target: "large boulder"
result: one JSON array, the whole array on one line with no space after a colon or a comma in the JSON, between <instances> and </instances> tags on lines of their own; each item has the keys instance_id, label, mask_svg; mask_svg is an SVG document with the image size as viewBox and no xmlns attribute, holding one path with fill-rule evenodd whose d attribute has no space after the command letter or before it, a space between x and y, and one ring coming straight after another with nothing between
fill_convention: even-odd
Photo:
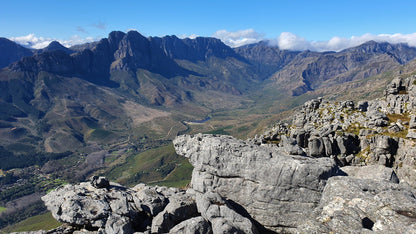
<instances>
[{"instance_id":1,"label":"large boulder","mask_svg":"<svg viewBox=\"0 0 416 234\"><path fill-rule=\"evenodd\" d=\"M267 228L276 231L294 229L304 221L304 217L308 217L313 209L317 206L327 179L340 173L334 160L329 158L316 158L288 155L281 148L268 146L250 144L229 136L219 136L198 134L194 136L185 135L177 137L174 141L175 148L177 153L188 158L194 167L191 184L193 189L198 193L214 192L227 200L233 201L246 211L249 216Z\"/></svg>"}]
</instances>

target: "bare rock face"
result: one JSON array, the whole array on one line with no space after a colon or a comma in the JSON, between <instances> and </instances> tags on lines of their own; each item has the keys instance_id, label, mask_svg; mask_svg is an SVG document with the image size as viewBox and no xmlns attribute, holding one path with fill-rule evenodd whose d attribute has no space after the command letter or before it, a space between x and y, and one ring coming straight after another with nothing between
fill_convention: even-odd
<instances>
[{"instance_id":1,"label":"bare rock face","mask_svg":"<svg viewBox=\"0 0 416 234\"><path fill-rule=\"evenodd\" d=\"M228 136L198 135L192 136L180 136L173 140L177 153L188 158L194 167L191 184L193 189L199 194L214 192L225 199L236 203L248 213L250 217L254 219L266 228L276 231L285 229L289 230L295 228L303 222L305 217L309 216L311 211L317 206L327 179L339 173L338 168L333 160L329 158L313 158L298 156L289 156L277 147L254 145Z\"/></svg>"},{"instance_id":2,"label":"bare rock face","mask_svg":"<svg viewBox=\"0 0 416 234\"><path fill-rule=\"evenodd\" d=\"M319 207L316 209L317 217L306 221L298 230L301 233L365 233L373 231L379 233L415 233L416 229L415 216L416 218L416 205L415 190L409 186L401 184L397 184L388 182L354 178L349 177L333 177L329 179L322 195Z\"/></svg>"}]
</instances>

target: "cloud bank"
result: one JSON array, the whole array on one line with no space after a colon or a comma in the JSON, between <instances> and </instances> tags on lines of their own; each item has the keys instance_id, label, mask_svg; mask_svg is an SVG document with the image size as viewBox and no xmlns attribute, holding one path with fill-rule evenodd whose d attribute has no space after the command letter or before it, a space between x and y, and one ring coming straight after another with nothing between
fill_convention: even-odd
<instances>
[{"instance_id":1,"label":"cloud bank","mask_svg":"<svg viewBox=\"0 0 416 234\"><path fill-rule=\"evenodd\" d=\"M75 35L70 38L65 40L49 38L42 37L38 37L34 34L30 34L28 35L19 37L15 37L9 38L11 40L26 47L36 49L41 49L47 46L53 41L57 41L66 47L70 47L74 45L86 43L95 41L96 39L89 37L84 38L79 36L80 35Z\"/></svg>"},{"instance_id":2,"label":"cloud bank","mask_svg":"<svg viewBox=\"0 0 416 234\"><path fill-rule=\"evenodd\" d=\"M372 34L366 34L359 36L353 36L349 38L341 37L334 37L326 41L309 41L290 32L282 32L276 39L266 39L263 34L255 32L253 29L248 29L232 32L225 30L220 30L214 33L213 36L222 40L226 44L232 47L237 47L258 42L262 40L269 40L270 45L277 46L281 49L301 51L306 50L316 51L320 52L325 51L338 51L360 45L368 41L373 40L379 42L387 42L392 44L403 43L407 43L409 46L416 47L416 33L408 34L380 34L376 35Z\"/></svg>"},{"instance_id":3,"label":"cloud bank","mask_svg":"<svg viewBox=\"0 0 416 234\"><path fill-rule=\"evenodd\" d=\"M368 41L373 40L379 42L387 42L392 44L403 43L407 43L409 46L416 47L416 33L408 34L380 34L376 35L372 34L366 34L359 36L353 36L349 38L341 37L334 37L326 41L309 41L302 37L296 35L290 32L282 32L277 38L271 39L265 38L264 34L259 33L252 29L245 29L247 30L234 31L220 30L214 33L212 36L218 38L231 47L237 47L258 42L266 39L270 45L279 47L280 49L301 51L306 50L316 51L320 52L325 51L338 51L360 45ZM71 38L62 40L62 39L39 37L32 33L28 35L19 37L8 38L28 48L41 49L47 46L53 41L57 41L66 47L70 47L74 45L95 41L101 38L83 37L76 35L72 36ZM179 35L178 38L194 38L199 35ZM82 32L84 29L80 27L78 31Z\"/></svg>"},{"instance_id":4,"label":"cloud bank","mask_svg":"<svg viewBox=\"0 0 416 234\"><path fill-rule=\"evenodd\" d=\"M250 29L245 29L247 30L243 30L232 32L230 32L226 30L220 30L214 33L212 36L221 40L226 44L230 46L231 47L236 47L243 46L243 45L255 43L264 39L264 35L255 31L256 30Z\"/></svg>"},{"instance_id":5,"label":"cloud bank","mask_svg":"<svg viewBox=\"0 0 416 234\"><path fill-rule=\"evenodd\" d=\"M334 37L327 41L307 41L306 39L289 32L283 32L276 39L270 40L270 44L278 46L280 49L295 50L304 50L308 49L312 51L340 51L344 49L354 47L362 44L368 41L387 42L392 44L405 43L412 47L416 47L416 33L410 34L381 34L377 35L371 34L366 34L359 36L353 36L349 38L338 37Z\"/></svg>"}]
</instances>

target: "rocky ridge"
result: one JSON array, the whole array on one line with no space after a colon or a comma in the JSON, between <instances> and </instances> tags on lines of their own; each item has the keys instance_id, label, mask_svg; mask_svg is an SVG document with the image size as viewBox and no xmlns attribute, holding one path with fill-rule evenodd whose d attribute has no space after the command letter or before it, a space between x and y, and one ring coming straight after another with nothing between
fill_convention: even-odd
<instances>
[{"instance_id":1,"label":"rocky ridge","mask_svg":"<svg viewBox=\"0 0 416 234\"><path fill-rule=\"evenodd\" d=\"M194 168L190 188L184 190L162 187L152 187L141 184L129 189L107 181L100 177L93 177L90 182L60 187L43 198L46 205L56 219L65 225L48 233L219 233L272 233L276 232L293 233L416 233L416 214L415 153L414 130L416 126L414 108L416 103L415 76L405 78L397 77L387 87L384 98L356 103L349 101L334 103L318 99L307 102L294 116L292 124L280 123L260 136L244 141L229 136L207 135L202 134L178 136L173 142L177 153L188 158Z\"/></svg>"}]
</instances>

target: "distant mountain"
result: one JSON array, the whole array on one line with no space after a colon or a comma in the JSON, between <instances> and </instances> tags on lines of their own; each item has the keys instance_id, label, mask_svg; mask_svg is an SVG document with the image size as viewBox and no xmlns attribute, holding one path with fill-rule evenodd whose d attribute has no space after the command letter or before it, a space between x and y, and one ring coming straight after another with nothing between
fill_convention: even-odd
<instances>
[{"instance_id":1,"label":"distant mountain","mask_svg":"<svg viewBox=\"0 0 416 234\"><path fill-rule=\"evenodd\" d=\"M5 38L0 37L0 69L7 66L12 63L18 61L24 57L33 55L33 53L31 50L19 45L16 43L12 41Z\"/></svg>"},{"instance_id":2,"label":"distant mountain","mask_svg":"<svg viewBox=\"0 0 416 234\"><path fill-rule=\"evenodd\" d=\"M404 44L397 44L379 43L371 41L358 46L339 52L329 52L321 53L305 51L296 55L287 65L270 77L271 87L283 87L284 90L290 90L292 95L297 96L306 92L355 80L361 80L396 68L401 65L405 64L412 60L416 57L416 48L410 47Z\"/></svg>"},{"instance_id":3,"label":"distant mountain","mask_svg":"<svg viewBox=\"0 0 416 234\"><path fill-rule=\"evenodd\" d=\"M290 63L300 52L298 51L281 50L276 46L271 46L268 41L262 41L257 43L243 46L234 49L236 53L245 58L256 67L259 74L266 79L267 78L274 73L278 71Z\"/></svg>"},{"instance_id":4,"label":"distant mountain","mask_svg":"<svg viewBox=\"0 0 416 234\"><path fill-rule=\"evenodd\" d=\"M87 135L88 130L100 128L110 132L122 124L124 129L132 127L135 111L123 103L135 103L151 113L160 113L152 116L164 115L154 109L159 109L167 113L177 112L183 115L200 116L215 110L240 108L254 100L265 102L284 100L323 88L335 86L351 81L360 80L394 69L416 57L416 49L403 44L392 45L387 43L367 42L362 45L339 52L286 51L270 45L267 41L232 49L218 39L210 38L180 39L176 36L154 37L146 38L136 31L124 32L116 31L98 42L81 46L76 49L69 49L56 42L52 42L48 47L37 51L35 55L22 58L0 72L1 104L0 115L3 125L12 128L21 128L23 132L41 140L35 146L47 151L60 152L73 148L73 144L64 145L59 143L62 133L60 129L69 129L64 135L72 137L75 145L88 145L91 140ZM3 38L4 51L13 55L9 58L19 59L19 55L33 52ZM41 125L49 126L45 132L30 130ZM69 120L62 123L55 118L57 114ZM54 138L57 142L51 143ZM18 136L16 142L21 140ZM23 121L26 117L29 121Z\"/></svg>"},{"instance_id":5,"label":"distant mountain","mask_svg":"<svg viewBox=\"0 0 416 234\"><path fill-rule=\"evenodd\" d=\"M0 72L0 124L5 127L0 129L0 138L6 138L2 145L17 144L29 145L43 151L60 152L82 148L96 142L111 142L115 139L123 139L131 134L131 130L147 121L157 118L176 118L165 122L170 124L162 128L172 127L187 115L197 118L217 109L239 107L246 98L240 95L257 83L255 72L247 61L219 40L212 38L180 39L174 36L160 38L154 37L147 38L134 31L128 33L112 32L109 37L101 40L92 48L73 53L55 41L33 56L24 58ZM105 139L98 139L90 136L91 131L105 132ZM155 126L147 132L160 131L161 126ZM22 133L12 137L17 132ZM171 113L178 113L171 117Z\"/></svg>"},{"instance_id":6,"label":"distant mountain","mask_svg":"<svg viewBox=\"0 0 416 234\"><path fill-rule=\"evenodd\" d=\"M42 49L36 51L37 54L47 52L59 50L63 51L68 54L72 54L74 51L60 44L60 43L56 41L52 41L48 46Z\"/></svg>"}]
</instances>

